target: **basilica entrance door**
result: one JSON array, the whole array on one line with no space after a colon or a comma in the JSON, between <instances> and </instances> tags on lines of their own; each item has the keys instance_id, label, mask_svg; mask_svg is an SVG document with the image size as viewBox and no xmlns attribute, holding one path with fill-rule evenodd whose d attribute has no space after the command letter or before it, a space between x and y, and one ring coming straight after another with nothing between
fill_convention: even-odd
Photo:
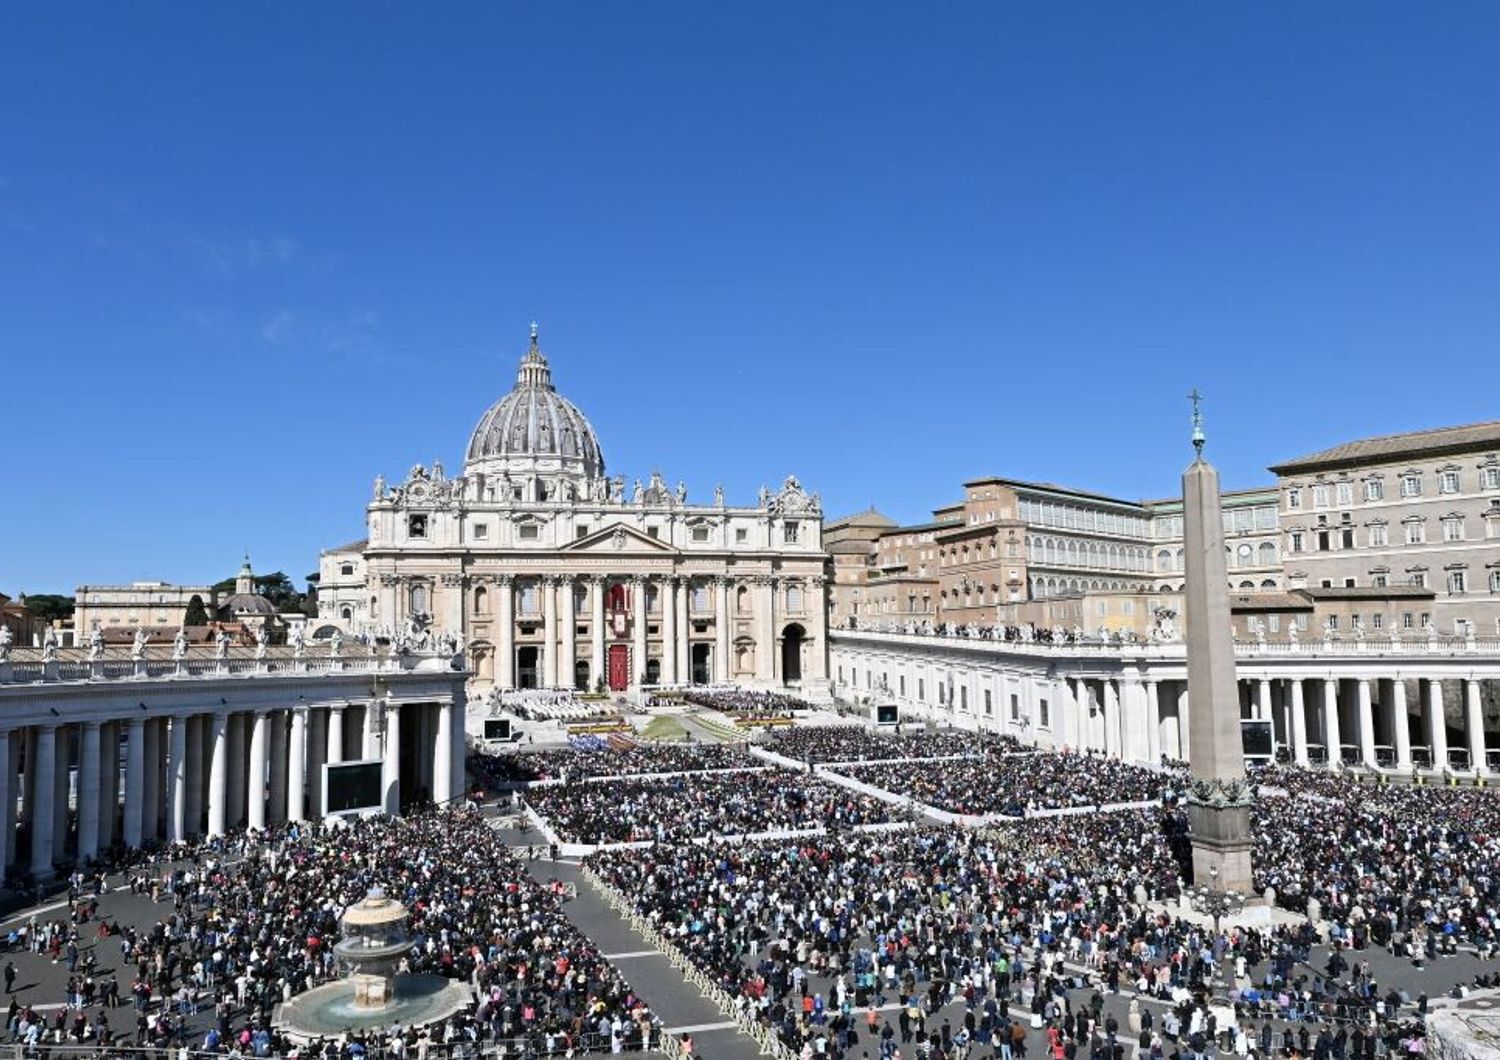
<instances>
[{"instance_id":1,"label":"basilica entrance door","mask_svg":"<svg viewBox=\"0 0 1500 1060\"><path fill-rule=\"evenodd\" d=\"M608 679L610 689L614 691L624 691L629 685L629 650L627 645L621 644L614 644L608 646Z\"/></svg>"}]
</instances>

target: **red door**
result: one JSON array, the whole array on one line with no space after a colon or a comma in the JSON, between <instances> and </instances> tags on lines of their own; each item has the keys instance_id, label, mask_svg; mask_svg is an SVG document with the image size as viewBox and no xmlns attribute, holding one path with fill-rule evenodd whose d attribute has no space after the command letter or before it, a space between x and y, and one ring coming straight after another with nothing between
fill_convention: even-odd
<instances>
[{"instance_id":1,"label":"red door","mask_svg":"<svg viewBox=\"0 0 1500 1060\"><path fill-rule=\"evenodd\" d=\"M610 690L623 691L629 687L629 662L628 645L615 644L608 647L608 678Z\"/></svg>"}]
</instances>

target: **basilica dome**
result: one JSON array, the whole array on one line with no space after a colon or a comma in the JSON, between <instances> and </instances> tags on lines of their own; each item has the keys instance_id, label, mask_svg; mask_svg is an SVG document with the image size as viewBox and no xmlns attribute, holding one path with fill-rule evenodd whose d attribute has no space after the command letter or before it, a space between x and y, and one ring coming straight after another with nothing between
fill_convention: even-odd
<instances>
[{"instance_id":1,"label":"basilica dome","mask_svg":"<svg viewBox=\"0 0 1500 1060\"><path fill-rule=\"evenodd\" d=\"M472 435L466 455L466 471L484 473L523 472L555 460L557 468L579 474L590 481L603 474L604 464L597 436L585 416L553 387L549 364L539 349L536 331L533 326L530 349L520 362L516 386L483 414Z\"/></svg>"}]
</instances>

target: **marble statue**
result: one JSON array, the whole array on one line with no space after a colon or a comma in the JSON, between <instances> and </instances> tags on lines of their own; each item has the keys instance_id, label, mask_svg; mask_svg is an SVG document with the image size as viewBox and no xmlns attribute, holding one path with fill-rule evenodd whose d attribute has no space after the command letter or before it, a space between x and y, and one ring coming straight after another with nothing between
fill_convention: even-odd
<instances>
[{"instance_id":1,"label":"marble statue","mask_svg":"<svg viewBox=\"0 0 1500 1060\"><path fill-rule=\"evenodd\" d=\"M1392 645L1400 645L1402 641L1402 633L1398 625L1392 625L1389 634Z\"/></svg>"},{"instance_id":2,"label":"marble statue","mask_svg":"<svg viewBox=\"0 0 1500 1060\"><path fill-rule=\"evenodd\" d=\"M638 477L634 482L632 497L632 502L636 505L642 505L644 502L644 488L640 479Z\"/></svg>"},{"instance_id":3,"label":"marble statue","mask_svg":"<svg viewBox=\"0 0 1500 1060\"><path fill-rule=\"evenodd\" d=\"M289 639L294 651L294 656L301 659L305 646L305 634L303 626L299 624L294 626L291 631Z\"/></svg>"},{"instance_id":4,"label":"marble statue","mask_svg":"<svg viewBox=\"0 0 1500 1060\"><path fill-rule=\"evenodd\" d=\"M758 497L758 506L763 509L769 507L771 498L771 494L769 488L764 485L759 488Z\"/></svg>"},{"instance_id":5,"label":"marble statue","mask_svg":"<svg viewBox=\"0 0 1500 1060\"><path fill-rule=\"evenodd\" d=\"M1298 644L1299 638L1299 628L1295 618L1291 618L1288 623L1287 633L1289 642L1294 645Z\"/></svg>"},{"instance_id":6,"label":"marble statue","mask_svg":"<svg viewBox=\"0 0 1500 1060\"><path fill-rule=\"evenodd\" d=\"M268 654L269 637L269 630L261 629L255 636L256 643L254 656L257 661L265 660Z\"/></svg>"},{"instance_id":7,"label":"marble statue","mask_svg":"<svg viewBox=\"0 0 1500 1060\"><path fill-rule=\"evenodd\" d=\"M1423 629L1429 642L1438 640L1438 632L1430 617L1423 622Z\"/></svg>"},{"instance_id":8,"label":"marble statue","mask_svg":"<svg viewBox=\"0 0 1500 1060\"><path fill-rule=\"evenodd\" d=\"M373 492L373 499L378 501L383 499L386 491L386 481L383 475L377 475L374 481Z\"/></svg>"},{"instance_id":9,"label":"marble statue","mask_svg":"<svg viewBox=\"0 0 1500 1060\"><path fill-rule=\"evenodd\" d=\"M0 625L0 662L5 662L9 660L10 652L13 639L13 635L8 625Z\"/></svg>"},{"instance_id":10,"label":"marble statue","mask_svg":"<svg viewBox=\"0 0 1500 1060\"><path fill-rule=\"evenodd\" d=\"M57 661L58 649L58 644L55 630L50 625L45 628L42 647L42 661L45 663Z\"/></svg>"},{"instance_id":11,"label":"marble statue","mask_svg":"<svg viewBox=\"0 0 1500 1060\"><path fill-rule=\"evenodd\" d=\"M684 481L679 480L676 490L676 500L678 504L685 504L687 500L687 488Z\"/></svg>"},{"instance_id":12,"label":"marble statue","mask_svg":"<svg viewBox=\"0 0 1500 1060\"><path fill-rule=\"evenodd\" d=\"M624 504L624 496L625 480L623 476L618 476L611 481L610 488L610 502L616 504Z\"/></svg>"},{"instance_id":13,"label":"marble statue","mask_svg":"<svg viewBox=\"0 0 1500 1060\"><path fill-rule=\"evenodd\" d=\"M329 642L330 646L329 657L338 657L341 652L343 638L341 631L336 628L333 631Z\"/></svg>"},{"instance_id":14,"label":"marble statue","mask_svg":"<svg viewBox=\"0 0 1500 1060\"><path fill-rule=\"evenodd\" d=\"M144 659L146 654L146 648L149 636L143 629L137 628L134 634L131 653L132 659L137 660Z\"/></svg>"},{"instance_id":15,"label":"marble statue","mask_svg":"<svg viewBox=\"0 0 1500 1060\"><path fill-rule=\"evenodd\" d=\"M224 660L228 658L229 649L231 642L231 636L222 628L216 633L215 640L215 658L219 660Z\"/></svg>"},{"instance_id":16,"label":"marble statue","mask_svg":"<svg viewBox=\"0 0 1500 1060\"><path fill-rule=\"evenodd\" d=\"M713 497L714 506L723 507L725 504L725 493L722 484L717 484L714 490Z\"/></svg>"},{"instance_id":17,"label":"marble statue","mask_svg":"<svg viewBox=\"0 0 1500 1060\"><path fill-rule=\"evenodd\" d=\"M1352 631L1356 640L1364 641L1366 634L1364 625L1360 620L1356 619L1353 623Z\"/></svg>"},{"instance_id":18,"label":"marble statue","mask_svg":"<svg viewBox=\"0 0 1500 1060\"><path fill-rule=\"evenodd\" d=\"M87 659L91 662L101 660L104 650L104 638L100 629L96 627L90 632L87 654Z\"/></svg>"},{"instance_id":19,"label":"marble statue","mask_svg":"<svg viewBox=\"0 0 1500 1060\"><path fill-rule=\"evenodd\" d=\"M179 628L174 637L172 655L173 660L180 661L187 655L188 649L188 639L184 629Z\"/></svg>"}]
</instances>

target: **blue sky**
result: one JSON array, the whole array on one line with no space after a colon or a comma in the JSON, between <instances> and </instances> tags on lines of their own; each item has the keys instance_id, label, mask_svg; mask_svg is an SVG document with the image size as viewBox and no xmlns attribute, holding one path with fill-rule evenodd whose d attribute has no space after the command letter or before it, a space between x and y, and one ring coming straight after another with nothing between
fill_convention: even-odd
<instances>
[{"instance_id":1,"label":"blue sky","mask_svg":"<svg viewBox=\"0 0 1500 1060\"><path fill-rule=\"evenodd\" d=\"M1133 497L1170 494L1189 455L1186 391L1207 394L1211 451L1231 487L1269 482L1265 464L1357 436L1497 417L1492 367L1500 323L1500 6L1489 4L669 4L12 5L0 40L0 382L7 503L0 519L0 591L70 591L78 582L226 577L248 546L259 568L311 572L319 549L359 537L372 478L440 457L453 470L483 409L509 389L534 318L560 388L592 418L611 470L634 477L657 468L703 497L721 480L734 502L795 471L835 515L873 503L903 521L920 519L978 474L1040 478Z\"/></svg>"}]
</instances>

